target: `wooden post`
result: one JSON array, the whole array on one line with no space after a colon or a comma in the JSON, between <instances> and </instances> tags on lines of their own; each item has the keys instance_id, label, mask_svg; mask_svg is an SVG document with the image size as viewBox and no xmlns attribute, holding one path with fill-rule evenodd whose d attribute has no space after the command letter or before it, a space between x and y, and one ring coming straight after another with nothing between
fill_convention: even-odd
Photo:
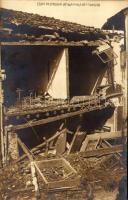
<instances>
[{"instance_id":1,"label":"wooden post","mask_svg":"<svg viewBox=\"0 0 128 200\"><path fill-rule=\"evenodd\" d=\"M5 75L5 71L2 69L1 64L1 44L0 47L0 136L1 144L0 148L1 158L1 163L2 165L6 164L5 153L4 137L4 116L3 107L4 99L3 86L2 84L6 77Z\"/></svg>"},{"instance_id":2,"label":"wooden post","mask_svg":"<svg viewBox=\"0 0 128 200\"><path fill-rule=\"evenodd\" d=\"M123 84L124 88L124 103L123 101L124 107L123 116L125 120L127 117L127 113L128 115L127 110L127 93L128 95L127 90L127 85L128 71L128 10L126 10L124 14L125 14L125 35L124 40L125 46L126 56L125 60L126 58L126 64L125 73L125 77L123 83L124 81L124 86Z\"/></svg>"},{"instance_id":3,"label":"wooden post","mask_svg":"<svg viewBox=\"0 0 128 200\"><path fill-rule=\"evenodd\" d=\"M69 101L70 96L69 85L69 49L67 48L65 48L66 60L66 78L67 92L67 98Z\"/></svg>"}]
</instances>

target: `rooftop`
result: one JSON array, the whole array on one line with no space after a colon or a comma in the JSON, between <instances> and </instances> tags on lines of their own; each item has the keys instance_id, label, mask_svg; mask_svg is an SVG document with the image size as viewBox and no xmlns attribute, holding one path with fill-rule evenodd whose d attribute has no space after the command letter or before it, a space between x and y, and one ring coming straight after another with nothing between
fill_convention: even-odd
<instances>
[{"instance_id":1,"label":"rooftop","mask_svg":"<svg viewBox=\"0 0 128 200\"><path fill-rule=\"evenodd\" d=\"M25 42L23 41L30 42L30 41L37 42L52 42L54 43L59 42L64 43L73 42L86 41L84 40L90 41L94 41L102 39L106 39L106 37L105 33L101 30L97 28L91 27L86 26L75 23L64 21L57 19L51 17L41 16L37 14L32 14L24 12L5 9L3 8L2 7L0 11L2 28L0 34L1 42Z\"/></svg>"}]
</instances>

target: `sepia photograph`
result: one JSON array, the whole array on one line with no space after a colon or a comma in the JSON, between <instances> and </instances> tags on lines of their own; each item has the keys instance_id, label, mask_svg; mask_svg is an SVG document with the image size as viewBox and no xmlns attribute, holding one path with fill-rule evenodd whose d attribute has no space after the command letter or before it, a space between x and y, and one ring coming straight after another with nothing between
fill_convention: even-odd
<instances>
[{"instance_id":1,"label":"sepia photograph","mask_svg":"<svg viewBox=\"0 0 128 200\"><path fill-rule=\"evenodd\" d=\"M128 45L128 4L127 0L55 0L1 0L0 5L0 122L0 200L127 200L127 89Z\"/></svg>"}]
</instances>

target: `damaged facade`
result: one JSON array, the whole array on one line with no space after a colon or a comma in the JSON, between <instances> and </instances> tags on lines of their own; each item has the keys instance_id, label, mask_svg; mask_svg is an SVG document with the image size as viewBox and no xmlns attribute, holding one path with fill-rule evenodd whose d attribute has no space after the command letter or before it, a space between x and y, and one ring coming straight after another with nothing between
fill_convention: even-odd
<instances>
[{"instance_id":1,"label":"damaged facade","mask_svg":"<svg viewBox=\"0 0 128 200\"><path fill-rule=\"evenodd\" d=\"M64 21L57 20L53 18L43 17L38 15L23 13L23 12L1 9L2 23L2 29L0 33L1 41L1 53L2 57L1 62L1 109L1 163L3 166L9 164L12 160L17 161L22 161L28 157L31 164L31 171L34 182L35 192L39 192L38 179L35 175L35 170L43 180L43 187L48 189L70 187L77 187L80 183L80 178L76 171L65 158L60 159L60 155L64 155L69 156L78 152L86 157L92 157L113 154L119 154L123 151L122 142L122 128L121 121L123 117L123 97L122 80L116 81L115 71L120 67L120 60L119 56L120 46L119 44L124 40L124 36L122 32L111 32ZM52 154L58 158L47 160L42 158ZM43 156L40 161L35 161L35 157ZM49 166L55 168L53 171L57 173L50 172ZM123 80L123 72L119 70ZM49 172L51 174L49 179Z\"/></svg>"}]
</instances>

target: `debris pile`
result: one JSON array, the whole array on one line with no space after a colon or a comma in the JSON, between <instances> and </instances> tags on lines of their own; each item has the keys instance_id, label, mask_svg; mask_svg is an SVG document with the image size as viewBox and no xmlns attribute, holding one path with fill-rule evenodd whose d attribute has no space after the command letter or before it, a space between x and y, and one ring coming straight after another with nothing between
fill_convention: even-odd
<instances>
[{"instance_id":1,"label":"debris pile","mask_svg":"<svg viewBox=\"0 0 128 200\"><path fill-rule=\"evenodd\" d=\"M46 190L41 180L37 175L40 193L40 197L46 199L49 197L54 196L56 200L62 200L68 198L71 200L88 198L92 196L92 199L98 200L98 197L103 196L103 200L104 200L107 193L109 199L115 200L112 196L113 190L115 194L114 197L118 194L118 189L121 178L126 175L126 171L124 167L119 164L119 162L111 169L111 163L109 167L105 164L110 161L110 156L108 156L97 158L90 158L86 159L82 157L78 153L73 156L69 155L66 157L70 164L77 172L81 176L80 187L70 188L60 187L60 189L55 187L46 191ZM30 165L28 161L21 162L17 165L13 164L4 168L3 171L0 170L1 195L2 199L7 199L11 200L20 199L18 200L27 199L34 199L35 194L30 171ZM54 167L49 168L49 170L42 168L42 172L50 179L48 180L54 182L61 179L64 173L62 167ZM45 157L44 161L48 160ZM36 161L42 163L41 159L40 161Z\"/></svg>"}]
</instances>

